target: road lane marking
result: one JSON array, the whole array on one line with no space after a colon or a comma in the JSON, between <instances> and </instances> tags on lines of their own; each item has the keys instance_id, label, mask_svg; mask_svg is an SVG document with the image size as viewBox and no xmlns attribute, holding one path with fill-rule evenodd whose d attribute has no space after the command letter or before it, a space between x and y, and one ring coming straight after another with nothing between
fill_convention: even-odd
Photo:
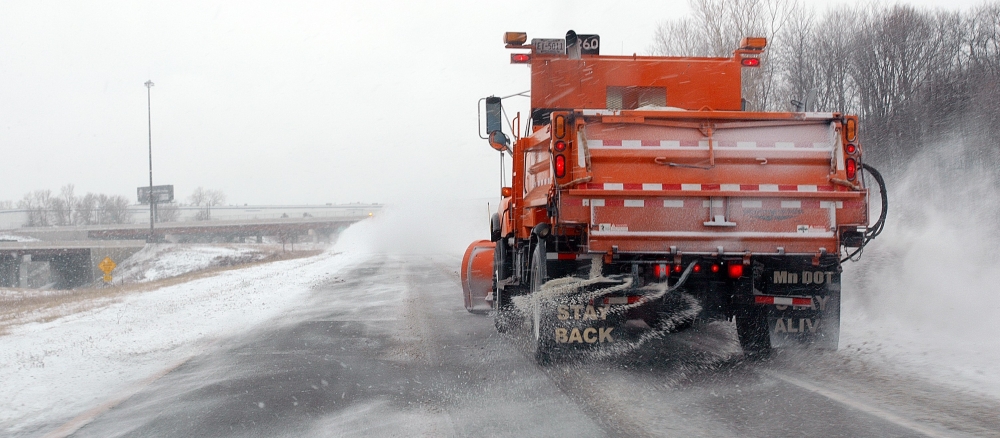
<instances>
[{"instance_id":1,"label":"road lane marking","mask_svg":"<svg viewBox=\"0 0 1000 438\"><path fill-rule=\"evenodd\" d=\"M936 438L939 437L944 438L950 436L944 434L938 430L904 418L892 413L863 403L834 391L829 390L802 380L781 374L777 372L766 370L761 370L762 373L820 395L859 411L872 415L881 419L923 435Z\"/></svg>"}]
</instances>

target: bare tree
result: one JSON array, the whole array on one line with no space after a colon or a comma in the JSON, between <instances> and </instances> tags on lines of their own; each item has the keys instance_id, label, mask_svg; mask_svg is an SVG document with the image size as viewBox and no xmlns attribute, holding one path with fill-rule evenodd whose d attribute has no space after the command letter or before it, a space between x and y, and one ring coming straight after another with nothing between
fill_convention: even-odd
<instances>
[{"instance_id":1,"label":"bare tree","mask_svg":"<svg viewBox=\"0 0 1000 438\"><path fill-rule=\"evenodd\" d=\"M156 206L156 222L176 222L179 218L179 208L176 203L171 202L169 203L158 203Z\"/></svg>"},{"instance_id":2,"label":"bare tree","mask_svg":"<svg viewBox=\"0 0 1000 438\"><path fill-rule=\"evenodd\" d=\"M658 27L651 52L663 55L729 57L745 36L762 36L767 38L773 48L762 55L761 67L756 69L745 69L743 73L743 95L748 99L751 109L773 109L779 105L774 99L776 87L779 81L780 63L770 62L775 46L781 47L781 35L790 17L803 7L797 0L690 0L689 4L693 13L692 17L663 22Z\"/></svg>"},{"instance_id":3,"label":"bare tree","mask_svg":"<svg viewBox=\"0 0 1000 438\"><path fill-rule=\"evenodd\" d=\"M47 208L50 203L51 195L51 190L38 190L26 194L18 203L18 208L26 210L28 217L25 226L32 227L41 227L50 225Z\"/></svg>"},{"instance_id":4,"label":"bare tree","mask_svg":"<svg viewBox=\"0 0 1000 438\"><path fill-rule=\"evenodd\" d=\"M207 199L206 190L202 187L198 186L194 191L188 198L191 205L197 206L201 206Z\"/></svg>"},{"instance_id":5,"label":"bare tree","mask_svg":"<svg viewBox=\"0 0 1000 438\"><path fill-rule=\"evenodd\" d=\"M198 186L189 198L189 201L196 206L203 206L206 208L199 211L195 216L195 220L211 220L211 207L219 205L225 202L226 196L221 190L207 190Z\"/></svg>"},{"instance_id":6,"label":"bare tree","mask_svg":"<svg viewBox=\"0 0 1000 438\"><path fill-rule=\"evenodd\" d=\"M61 213L60 222L65 225L69 225L73 224L73 210L76 205L77 199L74 193L76 187L72 184L66 184L61 188L59 197L65 209L64 214Z\"/></svg>"},{"instance_id":7,"label":"bare tree","mask_svg":"<svg viewBox=\"0 0 1000 438\"><path fill-rule=\"evenodd\" d=\"M124 196L118 195L109 196L101 194L97 196L97 201L99 217L99 223L104 224L124 224L133 222L131 214L128 210L130 203Z\"/></svg>"},{"instance_id":8,"label":"bare tree","mask_svg":"<svg viewBox=\"0 0 1000 438\"><path fill-rule=\"evenodd\" d=\"M70 206L66 205L64 201L61 197L50 197L45 207L47 213L49 217L49 221L52 225L61 226L71 225Z\"/></svg>"},{"instance_id":9,"label":"bare tree","mask_svg":"<svg viewBox=\"0 0 1000 438\"><path fill-rule=\"evenodd\" d=\"M15 205L13 201L0 201L0 210L9 210L14 209Z\"/></svg>"},{"instance_id":10,"label":"bare tree","mask_svg":"<svg viewBox=\"0 0 1000 438\"><path fill-rule=\"evenodd\" d=\"M75 204L75 210L73 216L74 223L78 225L92 225L98 223L99 218L98 211L98 196L92 193L88 193L81 198L79 198Z\"/></svg>"}]
</instances>

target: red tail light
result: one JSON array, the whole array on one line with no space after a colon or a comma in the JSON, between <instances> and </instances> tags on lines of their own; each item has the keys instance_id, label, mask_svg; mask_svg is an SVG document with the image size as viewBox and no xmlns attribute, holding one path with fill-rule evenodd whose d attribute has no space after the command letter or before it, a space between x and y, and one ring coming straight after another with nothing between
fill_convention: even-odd
<instances>
[{"instance_id":1,"label":"red tail light","mask_svg":"<svg viewBox=\"0 0 1000 438\"><path fill-rule=\"evenodd\" d=\"M674 266L674 272L679 273L682 271L682 266L679 264L675 265Z\"/></svg>"},{"instance_id":2,"label":"red tail light","mask_svg":"<svg viewBox=\"0 0 1000 438\"><path fill-rule=\"evenodd\" d=\"M654 276L658 278L661 278L666 277L669 272L669 270L666 264L656 264L658 265L654 265Z\"/></svg>"},{"instance_id":3,"label":"red tail light","mask_svg":"<svg viewBox=\"0 0 1000 438\"><path fill-rule=\"evenodd\" d=\"M554 146L554 149L558 152L562 152L566 150L566 143L563 141L557 141Z\"/></svg>"},{"instance_id":4,"label":"red tail light","mask_svg":"<svg viewBox=\"0 0 1000 438\"><path fill-rule=\"evenodd\" d=\"M757 58L742 58L741 61L742 66L747 67L759 67L761 61Z\"/></svg>"},{"instance_id":5,"label":"red tail light","mask_svg":"<svg viewBox=\"0 0 1000 438\"><path fill-rule=\"evenodd\" d=\"M529 63L531 58L529 54L511 54L511 63Z\"/></svg>"},{"instance_id":6,"label":"red tail light","mask_svg":"<svg viewBox=\"0 0 1000 438\"><path fill-rule=\"evenodd\" d=\"M701 272L701 268L700 264L695 264L694 268L693 269L694 272L697 273Z\"/></svg>"},{"instance_id":7,"label":"red tail light","mask_svg":"<svg viewBox=\"0 0 1000 438\"><path fill-rule=\"evenodd\" d=\"M848 144L845 148L846 153L852 155L856 153L857 151L857 147L853 144Z\"/></svg>"},{"instance_id":8,"label":"red tail light","mask_svg":"<svg viewBox=\"0 0 1000 438\"><path fill-rule=\"evenodd\" d=\"M736 262L738 263L728 264L728 273L729 277L735 279L739 278L743 276L744 267L742 263Z\"/></svg>"},{"instance_id":9,"label":"red tail light","mask_svg":"<svg viewBox=\"0 0 1000 438\"><path fill-rule=\"evenodd\" d=\"M555 173L557 178L561 178L565 176L566 172L566 161L564 155L556 155L555 160Z\"/></svg>"},{"instance_id":10,"label":"red tail light","mask_svg":"<svg viewBox=\"0 0 1000 438\"><path fill-rule=\"evenodd\" d=\"M852 158L848 158L846 161L846 175L849 180L853 180L856 179L857 173L857 162Z\"/></svg>"},{"instance_id":11,"label":"red tail light","mask_svg":"<svg viewBox=\"0 0 1000 438\"><path fill-rule=\"evenodd\" d=\"M720 270L720 266L717 264L713 264L711 267L711 272L714 273L718 273Z\"/></svg>"}]
</instances>

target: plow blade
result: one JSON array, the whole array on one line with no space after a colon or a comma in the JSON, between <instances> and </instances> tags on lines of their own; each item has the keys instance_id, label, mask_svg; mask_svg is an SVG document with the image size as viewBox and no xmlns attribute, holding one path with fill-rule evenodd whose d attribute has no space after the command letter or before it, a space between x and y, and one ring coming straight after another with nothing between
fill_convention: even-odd
<instances>
[{"instance_id":1,"label":"plow blade","mask_svg":"<svg viewBox=\"0 0 1000 438\"><path fill-rule=\"evenodd\" d=\"M465 308L471 313L487 313L492 309L493 263L495 243L485 240L481 240L473 243L468 247L463 257L461 268L461 281L463 289Z\"/></svg>"}]
</instances>

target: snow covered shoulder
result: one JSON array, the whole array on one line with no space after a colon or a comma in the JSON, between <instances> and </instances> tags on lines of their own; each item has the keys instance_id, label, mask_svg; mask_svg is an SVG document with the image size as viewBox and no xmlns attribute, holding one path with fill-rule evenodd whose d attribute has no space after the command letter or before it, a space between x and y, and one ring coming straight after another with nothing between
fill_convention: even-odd
<instances>
[{"instance_id":1,"label":"snow covered shoulder","mask_svg":"<svg viewBox=\"0 0 1000 438\"><path fill-rule=\"evenodd\" d=\"M24 324L8 326L6 334L0 336L0 390L5 396L0 402L0 435L35 435L45 432L86 410L97 406L171 364L195 354L214 339L246 330L278 315L296 303L317 282L327 278L361 258L327 252L316 256L254 265L155 289L117 296L89 309ZM146 270L125 266L125 275L132 275L136 280L162 278L176 274L181 270L167 271L147 253L130 266L146 266ZM169 265L201 266L220 255L211 251L182 252L168 249Z\"/></svg>"}]
</instances>

